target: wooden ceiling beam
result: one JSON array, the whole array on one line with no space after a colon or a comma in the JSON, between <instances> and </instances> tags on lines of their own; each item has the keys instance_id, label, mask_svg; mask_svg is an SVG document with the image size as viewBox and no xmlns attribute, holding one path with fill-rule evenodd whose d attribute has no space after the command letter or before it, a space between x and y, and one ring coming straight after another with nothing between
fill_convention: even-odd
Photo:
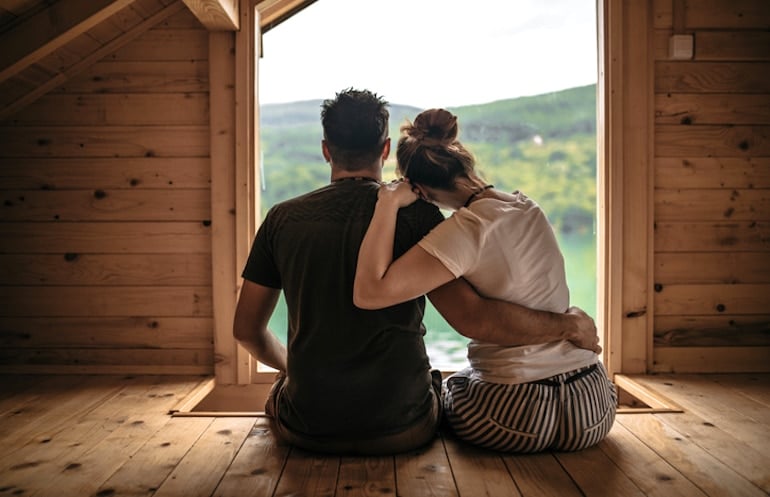
<instances>
[{"instance_id":1,"label":"wooden ceiling beam","mask_svg":"<svg viewBox=\"0 0 770 497\"><path fill-rule=\"evenodd\" d=\"M237 0L182 0L204 26L210 30L217 31L225 30L234 31L239 29L239 9ZM256 0L255 3L260 15L260 25L263 33L317 0Z\"/></svg>"},{"instance_id":2,"label":"wooden ceiling beam","mask_svg":"<svg viewBox=\"0 0 770 497\"><path fill-rule=\"evenodd\" d=\"M260 15L260 28L263 33L274 27L316 1L317 0L258 0L256 5Z\"/></svg>"},{"instance_id":3,"label":"wooden ceiling beam","mask_svg":"<svg viewBox=\"0 0 770 497\"><path fill-rule=\"evenodd\" d=\"M164 20L182 11L185 7L181 0L172 3L116 38L86 56L71 66L64 69L45 83L37 86L27 94L4 106L0 106L0 121L5 120L23 108L86 69L98 61L134 40Z\"/></svg>"},{"instance_id":4,"label":"wooden ceiling beam","mask_svg":"<svg viewBox=\"0 0 770 497\"><path fill-rule=\"evenodd\" d=\"M136 0L69 0L56 3L32 16L13 29L0 36L0 45L3 49L0 53L0 83L7 80L88 30L134 2Z\"/></svg>"},{"instance_id":5,"label":"wooden ceiling beam","mask_svg":"<svg viewBox=\"0 0 770 497\"><path fill-rule=\"evenodd\" d=\"M215 31L235 31L239 29L239 9L237 0L183 0L189 9L208 30Z\"/></svg>"}]
</instances>

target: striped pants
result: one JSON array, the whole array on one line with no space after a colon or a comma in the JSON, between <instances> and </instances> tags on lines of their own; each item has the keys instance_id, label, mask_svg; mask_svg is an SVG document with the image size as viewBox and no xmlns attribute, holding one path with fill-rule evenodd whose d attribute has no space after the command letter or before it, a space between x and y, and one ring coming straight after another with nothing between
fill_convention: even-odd
<instances>
[{"instance_id":1,"label":"striped pants","mask_svg":"<svg viewBox=\"0 0 770 497\"><path fill-rule=\"evenodd\" d=\"M542 451L575 451L595 445L607 435L614 421L617 404L617 393L602 364L598 364L533 382L513 385L492 383L472 378L470 368L458 372L444 380L443 398L446 420L458 437L470 443L494 450L515 453L530 453Z\"/></svg>"}]
</instances>

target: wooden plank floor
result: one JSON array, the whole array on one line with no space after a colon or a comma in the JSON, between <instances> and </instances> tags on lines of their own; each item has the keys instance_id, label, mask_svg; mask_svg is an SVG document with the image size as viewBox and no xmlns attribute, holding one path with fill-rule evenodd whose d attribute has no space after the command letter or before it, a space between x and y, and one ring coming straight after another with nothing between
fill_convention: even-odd
<instances>
[{"instance_id":1,"label":"wooden plank floor","mask_svg":"<svg viewBox=\"0 0 770 497\"><path fill-rule=\"evenodd\" d=\"M338 457L318 455L276 443L263 417L171 417L167 413L204 381L200 377L0 376L0 495L75 497L144 496L168 497L249 496L401 497L624 496L696 497L701 496L770 496L770 374L739 375L659 375L634 377L638 382L666 396L684 409L681 413L619 414L610 436L598 446L578 453L549 453L525 456L500 454L474 448L444 434L423 450L391 457Z\"/></svg>"}]
</instances>

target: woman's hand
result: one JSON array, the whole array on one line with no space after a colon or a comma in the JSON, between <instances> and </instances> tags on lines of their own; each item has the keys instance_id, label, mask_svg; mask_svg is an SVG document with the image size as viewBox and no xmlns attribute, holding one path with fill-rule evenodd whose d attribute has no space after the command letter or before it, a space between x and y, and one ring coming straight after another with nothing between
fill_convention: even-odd
<instances>
[{"instance_id":1,"label":"woman's hand","mask_svg":"<svg viewBox=\"0 0 770 497\"><path fill-rule=\"evenodd\" d=\"M391 203L395 205L399 208L407 206L418 200L419 196L413 189L412 185L407 181L402 179L400 180L394 180L393 182L384 184L380 188L378 194L378 200Z\"/></svg>"},{"instance_id":2,"label":"woman's hand","mask_svg":"<svg viewBox=\"0 0 770 497\"><path fill-rule=\"evenodd\" d=\"M359 249L353 291L353 304L362 309L380 309L417 298L455 278L453 274L436 258L417 245L415 245L397 260L393 261L395 234L399 209L413 203L419 198L418 189L406 180L398 180L380 186L372 217Z\"/></svg>"}]
</instances>

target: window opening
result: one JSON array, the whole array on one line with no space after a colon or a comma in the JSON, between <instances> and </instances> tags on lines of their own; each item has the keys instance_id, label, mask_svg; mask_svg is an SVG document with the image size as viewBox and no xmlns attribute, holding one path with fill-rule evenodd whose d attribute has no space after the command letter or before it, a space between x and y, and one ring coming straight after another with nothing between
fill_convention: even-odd
<instances>
[{"instance_id":1,"label":"window opening","mask_svg":"<svg viewBox=\"0 0 770 497\"><path fill-rule=\"evenodd\" d=\"M260 132L261 218L273 204L329 183L329 169L320 153L320 102L346 86L374 90L391 103L391 137L396 144L399 126L422 110L433 107L447 107L460 118L460 139L476 154L478 171L498 188L523 191L542 205L549 217L565 257L571 302L597 318L596 195L596 107L597 57L596 4L594 0L561 0L557 2L485 0L472 3L442 0L388 0L378 12L378 29L371 29L370 3L351 0L325 0L315 3L263 35L259 74ZM426 343L433 366L449 371L464 367L467 340L454 331L428 302L425 315ZM269 325L285 341L287 323L283 296ZM394 178L395 152L385 167L385 180ZM359 23L339 20L362 19Z\"/></svg>"}]
</instances>

